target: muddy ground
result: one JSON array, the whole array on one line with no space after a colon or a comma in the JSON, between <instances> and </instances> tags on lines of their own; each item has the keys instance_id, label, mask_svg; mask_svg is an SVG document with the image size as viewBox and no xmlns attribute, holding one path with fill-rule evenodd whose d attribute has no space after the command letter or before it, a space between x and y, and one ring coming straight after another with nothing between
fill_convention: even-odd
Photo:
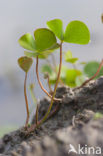
<instances>
[{"instance_id":1,"label":"muddy ground","mask_svg":"<svg viewBox=\"0 0 103 156\"><path fill-rule=\"evenodd\" d=\"M18 130L11 133L5 135L0 141L0 156L10 155L11 156L69 156L81 156L85 154L81 153L78 153L78 145L80 144L81 147L86 147L82 150L84 151L86 156L95 156L100 155L98 156L103 156L103 119L102 117L96 118L95 117L95 113L98 112L103 113L103 77L100 77L98 80L92 81L81 89L76 89L74 90L64 86L57 89L56 97L62 99L60 103L54 102L53 109L57 106L59 106L58 112L55 114L50 118L38 129L30 134L31 135L26 136L22 128L18 129ZM50 103L50 101L46 96L44 99L40 101L39 106L39 120L43 117L47 110ZM85 150L89 148L87 147L94 147L95 151L91 151L90 155ZM70 147L71 145L76 149L77 153L71 152L69 154ZM101 150L101 153L97 154L96 152L98 146ZM32 124L35 122L35 117L33 117Z\"/></svg>"}]
</instances>

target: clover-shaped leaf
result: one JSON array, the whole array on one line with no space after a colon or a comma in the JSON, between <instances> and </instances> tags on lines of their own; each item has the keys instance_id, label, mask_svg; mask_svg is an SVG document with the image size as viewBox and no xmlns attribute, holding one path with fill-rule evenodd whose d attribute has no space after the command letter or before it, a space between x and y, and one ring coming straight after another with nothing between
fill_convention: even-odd
<instances>
[{"instance_id":1,"label":"clover-shaped leaf","mask_svg":"<svg viewBox=\"0 0 103 156\"><path fill-rule=\"evenodd\" d=\"M32 35L28 33L24 35L18 40L18 41L21 46L25 49L33 51L37 50L36 49L36 47L35 40L34 40Z\"/></svg>"},{"instance_id":2,"label":"clover-shaped leaf","mask_svg":"<svg viewBox=\"0 0 103 156\"><path fill-rule=\"evenodd\" d=\"M33 62L32 58L29 58L25 56L22 57L21 57L18 59L18 63L20 67L23 71L27 73L29 70Z\"/></svg>"},{"instance_id":3,"label":"clover-shaped leaf","mask_svg":"<svg viewBox=\"0 0 103 156\"><path fill-rule=\"evenodd\" d=\"M67 51L65 54L65 61L73 64L74 62L75 64L78 59L79 58L73 58L71 51Z\"/></svg>"},{"instance_id":4,"label":"clover-shaped leaf","mask_svg":"<svg viewBox=\"0 0 103 156\"><path fill-rule=\"evenodd\" d=\"M50 21L49 22L48 20L47 25L52 32L61 40L63 40L63 24L61 20L59 19L55 19Z\"/></svg>"},{"instance_id":5,"label":"clover-shaped leaf","mask_svg":"<svg viewBox=\"0 0 103 156\"><path fill-rule=\"evenodd\" d=\"M84 44L88 44L90 40L90 33L87 26L82 22L80 21L73 21L71 22L67 25L66 30L64 36L64 41L69 43Z\"/></svg>"},{"instance_id":6,"label":"clover-shaped leaf","mask_svg":"<svg viewBox=\"0 0 103 156\"><path fill-rule=\"evenodd\" d=\"M39 28L41 29L37 29L34 33L35 40L36 44L37 51L39 52L43 51L48 50L57 44L57 41L55 36L53 32L46 28Z\"/></svg>"},{"instance_id":7,"label":"clover-shaped leaf","mask_svg":"<svg viewBox=\"0 0 103 156\"><path fill-rule=\"evenodd\" d=\"M56 49L60 47L60 46L57 42L56 38L53 32L52 33L49 29L43 28L39 29L38 29L34 32L35 40L34 39L32 35L28 33L22 36L19 40L19 44L25 49L30 50L30 52L28 51L24 51L24 54L28 57L37 57L38 55L38 58L43 59L47 58L49 54L50 54Z\"/></svg>"}]
</instances>

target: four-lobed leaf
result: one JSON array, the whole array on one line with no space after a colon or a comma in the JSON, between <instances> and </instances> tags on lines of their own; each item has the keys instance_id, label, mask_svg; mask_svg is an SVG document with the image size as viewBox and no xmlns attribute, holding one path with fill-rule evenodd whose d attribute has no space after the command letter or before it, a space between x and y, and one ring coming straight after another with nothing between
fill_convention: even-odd
<instances>
[{"instance_id":1,"label":"four-lobed leaf","mask_svg":"<svg viewBox=\"0 0 103 156\"><path fill-rule=\"evenodd\" d=\"M25 49L29 50L34 51L36 50L36 46L35 41L32 35L28 33L24 35L18 40L18 41L20 45L21 46Z\"/></svg>"},{"instance_id":2,"label":"four-lobed leaf","mask_svg":"<svg viewBox=\"0 0 103 156\"><path fill-rule=\"evenodd\" d=\"M63 29L63 24L61 20L59 19L53 19L55 20L51 20L47 22L47 25L50 30L61 40L63 40L64 36Z\"/></svg>"},{"instance_id":3,"label":"four-lobed leaf","mask_svg":"<svg viewBox=\"0 0 103 156\"><path fill-rule=\"evenodd\" d=\"M21 57L18 59L18 63L20 67L23 71L27 73L29 70L33 62L32 58L29 58L25 56L22 57Z\"/></svg>"},{"instance_id":4,"label":"four-lobed leaf","mask_svg":"<svg viewBox=\"0 0 103 156\"><path fill-rule=\"evenodd\" d=\"M82 22L80 21L73 21L69 23L66 28L64 36L64 41L69 43L82 44L88 44L90 41L90 33L87 26Z\"/></svg>"}]
</instances>

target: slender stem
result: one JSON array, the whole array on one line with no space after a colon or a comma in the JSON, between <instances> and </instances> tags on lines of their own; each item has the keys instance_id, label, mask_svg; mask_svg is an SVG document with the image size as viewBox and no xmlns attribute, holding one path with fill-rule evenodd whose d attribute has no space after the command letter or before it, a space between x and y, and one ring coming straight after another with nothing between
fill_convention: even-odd
<instances>
[{"instance_id":1,"label":"slender stem","mask_svg":"<svg viewBox=\"0 0 103 156\"><path fill-rule=\"evenodd\" d=\"M99 73L103 65L103 60L102 60L99 66L97 71L91 78L87 80L80 86L75 88L74 90L77 89L79 89L86 85L86 84L95 78Z\"/></svg>"},{"instance_id":2,"label":"slender stem","mask_svg":"<svg viewBox=\"0 0 103 156\"><path fill-rule=\"evenodd\" d=\"M36 73L38 82L42 90L52 99L52 97L46 90L46 88L45 90L39 78L38 67L38 57L36 57ZM60 99L54 98L55 101L62 101Z\"/></svg>"},{"instance_id":3,"label":"slender stem","mask_svg":"<svg viewBox=\"0 0 103 156\"><path fill-rule=\"evenodd\" d=\"M52 116L56 114L59 110L61 105L59 104L49 113L51 114L49 114L47 119L51 118Z\"/></svg>"},{"instance_id":4,"label":"slender stem","mask_svg":"<svg viewBox=\"0 0 103 156\"><path fill-rule=\"evenodd\" d=\"M27 73L25 74L24 87L24 93L26 106L27 116L25 126L26 128L28 126L29 118L29 112L28 101L27 97L26 88L27 77Z\"/></svg>"},{"instance_id":5,"label":"slender stem","mask_svg":"<svg viewBox=\"0 0 103 156\"><path fill-rule=\"evenodd\" d=\"M51 101L50 105L47 112L44 117L41 121L39 125L40 126L47 118L50 112L53 105L54 99L56 93L56 89L57 89L60 78L61 71L62 63L62 43L61 41L60 48L60 61L58 74L56 82L54 89L54 91Z\"/></svg>"},{"instance_id":6,"label":"slender stem","mask_svg":"<svg viewBox=\"0 0 103 156\"><path fill-rule=\"evenodd\" d=\"M54 92L52 97L51 102L50 104L47 112L43 118L43 119L40 120L37 125L35 124L31 126L28 130L27 134L28 134L33 131L34 131L34 129L38 127L47 119L49 114L51 110L53 105L54 99L56 93L56 89L57 89L60 78L61 71L62 63L62 43L61 41L60 48L60 61L58 74L56 83L54 88ZM55 112L55 111L54 110L54 112Z\"/></svg>"}]
</instances>

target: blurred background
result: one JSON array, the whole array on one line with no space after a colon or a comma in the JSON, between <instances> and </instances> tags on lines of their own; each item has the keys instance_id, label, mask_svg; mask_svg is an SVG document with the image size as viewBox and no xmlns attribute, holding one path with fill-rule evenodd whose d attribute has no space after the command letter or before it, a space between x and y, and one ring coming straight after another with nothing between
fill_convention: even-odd
<instances>
[{"instance_id":1,"label":"blurred background","mask_svg":"<svg viewBox=\"0 0 103 156\"><path fill-rule=\"evenodd\" d=\"M28 32L32 34L35 29L39 27L46 27L46 21L51 19L58 18L62 19L64 23L64 29L68 23L72 20L80 20L86 23L90 31L91 35L91 43L88 45L81 45L83 46L77 45L69 44L64 44L63 50L68 49L66 50L71 50L74 56L79 58L82 61L96 60L100 61L102 57L103 51L103 25L101 22L101 15L103 11L103 0L74 0L8 0L10 1L4 0L0 0L0 130L4 131L1 127L19 127L23 125L25 120L26 113L25 109L25 105L23 89L24 77L24 73L19 67L17 63L18 57L23 56L24 50L20 47L18 43L18 39L24 34ZM35 75L35 64L33 64L33 70L30 71L28 77L28 84L32 83L36 83L35 92L36 97L40 99L45 95L38 86L37 81ZM30 108L33 104L29 91L28 93ZM43 62L42 60L39 65L42 66ZM46 88L46 83L42 80L45 86ZM56 57L57 59L58 54L57 52ZM42 78L42 75L39 76Z\"/></svg>"}]
</instances>

